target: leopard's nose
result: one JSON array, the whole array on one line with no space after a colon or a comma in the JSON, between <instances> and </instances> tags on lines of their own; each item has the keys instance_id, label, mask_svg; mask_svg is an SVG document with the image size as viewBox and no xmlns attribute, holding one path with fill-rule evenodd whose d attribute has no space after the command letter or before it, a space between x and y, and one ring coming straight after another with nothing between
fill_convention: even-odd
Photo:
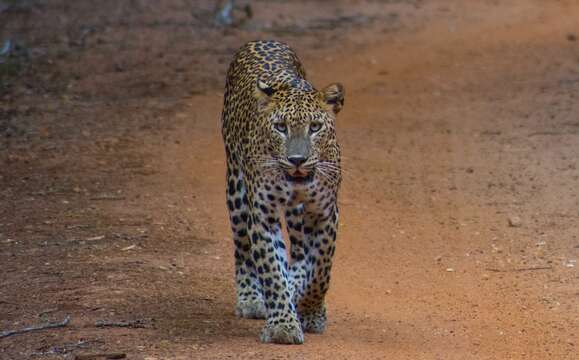
<instances>
[{"instance_id":1,"label":"leopard's nose","mask_svg":"<svg viewBox=\"0 0 579 360\"><path fill-rule=\"evenodd\" d=\"M305 163L307 159L305 156L299 155L293 155L288 157L289 162L293 164L296 167L298 167Z\"/></svg>"}]
</instances>

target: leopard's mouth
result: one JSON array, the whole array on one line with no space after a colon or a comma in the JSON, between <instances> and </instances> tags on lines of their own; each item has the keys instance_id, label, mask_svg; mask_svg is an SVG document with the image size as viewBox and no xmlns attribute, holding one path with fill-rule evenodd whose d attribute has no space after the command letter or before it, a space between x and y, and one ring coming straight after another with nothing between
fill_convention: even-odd
<instances>
[{"instance_id":1,"label":"leopard's mouth","mask_svg":"<svg viewBox=\"0 0 579 360\"><path fill-rule=\"evenodd\" d=\"M312 170L313 171L304 172L299 170L295 170L295 171L290 174L290 172L286 173L286 180L293 183L297 183L302 184L307 183L312 181L314 176L314 171Z\"/></svg>"}]
</instances>

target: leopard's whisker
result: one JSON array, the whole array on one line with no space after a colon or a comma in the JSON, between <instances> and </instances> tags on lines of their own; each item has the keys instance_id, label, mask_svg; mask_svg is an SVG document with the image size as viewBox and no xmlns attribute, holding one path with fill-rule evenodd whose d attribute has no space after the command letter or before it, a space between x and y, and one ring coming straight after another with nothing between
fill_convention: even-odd
<instances>
[{"instance_id":1,"label":"leopard's whisker","mask_svg":"<svg viewBox=\"0 0 579 360\"><path fill-rule=\"evenodd\" d=\"M317 169L322 169L336 176L340 176L342 172L341 169L324 166L318 166Z\"/></svg>"},{"instance_id":2,"label":"leopard's whisker","mask_svg":"<svg viewBox=\"0 0 579 360\"><path fill-rule=\"evenodd\" d=\"M327 169L319 168L317 169L321 176L330 182L330 183L335 184L338 182L339 178L330 172L329 173Z\"/></svg>"}]
</instances>

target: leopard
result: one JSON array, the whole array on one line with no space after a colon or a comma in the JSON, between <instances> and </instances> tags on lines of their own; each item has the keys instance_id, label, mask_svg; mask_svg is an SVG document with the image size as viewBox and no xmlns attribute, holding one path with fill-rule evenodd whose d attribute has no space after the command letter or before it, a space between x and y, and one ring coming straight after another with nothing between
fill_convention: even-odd
<instances>
[{"instance_id":1,"label":"leopard","mask_svg":"<svg viewBox=\"0 0 579 360\"><path fill-rule=\"evenodd\" d=\"M305 333L323 333L326 327L327 317L325 299L329 286L339 221L338 194L342 177L340 149L336 135L336 116L343 107L345 91L341 83L333 83L318 91L307 79L304 68L296 54L287 44L273 40L258 40L247 43L237 51L227 71L221 125L226 158L226 200L233 237L234 249L236 296L235 314L241 318L266 319L259 339L265 343L288 344L303 344Z\"/></svg>"}]
</instances>

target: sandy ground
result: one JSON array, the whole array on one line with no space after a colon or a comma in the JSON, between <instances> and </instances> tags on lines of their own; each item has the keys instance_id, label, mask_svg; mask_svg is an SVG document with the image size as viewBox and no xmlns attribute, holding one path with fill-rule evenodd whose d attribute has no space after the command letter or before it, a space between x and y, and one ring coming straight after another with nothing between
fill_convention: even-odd
<instances>
[{"instance_id":1,"label":"sandy ground","mask_svg":"<svg viewBox=\"0 0 579 360\"><path fill-rule=\"evenodd\" d=\"M0 359L70 359L79 354L120 352L137 359L577 359L579 336L579 101L579 3L571 0L395 1L250 1L252 17L237 9L234 27L216 26L214 2L174 0L94 1L23 1L0 2L0 38L18 44L10 60L20 68L17 76L3 76L0 90L0 332L72 317L69 326L0 338ZM340 80L347 89L346 105L338 120L345 172L341 196L341 227L329 300L329 327L324 335L307 335L303 346L262 345L257 337L263 323L234 317L233 251L224 201L224 157L219 126L225 71L234 51L247 40L272 37L289 43L298 53L317 87ZM128 322L129 327L96 327L97 321Z\"/></svg>"}]
</instances>

